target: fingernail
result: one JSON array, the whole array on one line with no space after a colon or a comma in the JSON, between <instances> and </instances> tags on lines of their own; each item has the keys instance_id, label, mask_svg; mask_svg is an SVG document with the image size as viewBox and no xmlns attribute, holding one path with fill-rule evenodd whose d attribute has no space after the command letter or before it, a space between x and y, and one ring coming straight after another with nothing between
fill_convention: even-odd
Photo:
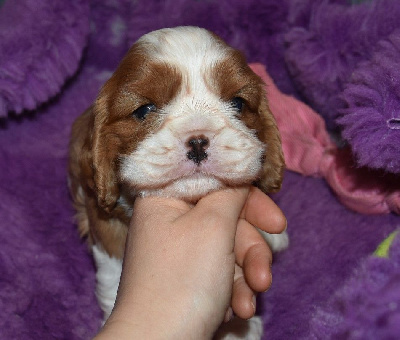
<instances>
[{"instance_id":1,"label":"fingernail","mask_svg":"<svg viewBox=\"0 0 400 340\"><path fill-rule=\"evenodd\" d=\"M233 311L231 307L230 306L226 312L224 320L225 323L229 322L232 319L233 315Z\"/></svg>"},{"instance_id":2,"label":"fingernail","mask_svg":"<svg viewBox=\"0 0 400 340\"><path fill-rule=\"evenodd\" d=\"M264 290L263 293L267 292L271 287L272 285L272 272L270 269L270 283L267 289Z\"/></svg>"},{"instance_id":3,"label":"fingernail","mask_svg":"<svg viewBox=\"0 0 400 340\"><path fill-rule=\"evenodd\" d=\"M252 297L252 304L254 315L256 311L256 297L254 294Z\"/></svg>"}]
</instances>

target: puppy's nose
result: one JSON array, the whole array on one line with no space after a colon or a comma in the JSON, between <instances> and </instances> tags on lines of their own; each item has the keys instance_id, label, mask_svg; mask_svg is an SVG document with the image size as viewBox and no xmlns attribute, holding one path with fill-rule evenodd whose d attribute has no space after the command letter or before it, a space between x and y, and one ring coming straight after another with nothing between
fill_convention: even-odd
<instances>
[{"instance_id":1,"label":"puppy's nose","mask_svg":"<svg viewBox=\"0 0 400 340\"><path fill-rule=\"evenodd\" d=\"M187 153L187 158L192 161L198 165L208 156L206 150L209 145L209 139L203 135L199 135L201 136L191 136L187 141L186 145L188 146L189 150Z\"/></svg>"}]
</instances>

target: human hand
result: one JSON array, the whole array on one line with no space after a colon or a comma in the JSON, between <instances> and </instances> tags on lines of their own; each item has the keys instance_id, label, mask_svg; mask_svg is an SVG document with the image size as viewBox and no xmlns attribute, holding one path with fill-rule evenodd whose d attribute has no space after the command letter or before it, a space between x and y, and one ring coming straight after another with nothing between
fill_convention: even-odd
<instances>
[{"instance_id":1,"label":"human hand","mask_svg":"<svg viewBox=\"0 0 400 340\"><path fill-rule=\"evenodd\" d=\"M128 235L122 276L115 308L101 334L120 338L131 337L154 339L155 338L210 338L223 321L226 312L230 305L238 317L247 318L253 316L255 309L254 292L266 291L271 283L270 264L272 260L271 252L254 225L270 233L282 232L286 225L286 221L280 209L265 195L257 189L242 188L225 190L209 194L193 206L177 199L154 197L139 199L135 202L134 213Z\"/></svg>"}]
</instances>

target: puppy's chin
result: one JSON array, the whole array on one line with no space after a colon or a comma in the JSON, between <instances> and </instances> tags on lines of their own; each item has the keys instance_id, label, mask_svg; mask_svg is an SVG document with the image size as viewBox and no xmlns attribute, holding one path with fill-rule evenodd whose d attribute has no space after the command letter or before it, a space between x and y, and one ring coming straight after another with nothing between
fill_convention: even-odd
<instances>
[{"instance_id":1,"label":"puppy's chin","mask_svg":"<svg viewBox=\"0 0 400 340\"><path fill-rule=\"evenodd\" d=\"M184 177L173 182L162 188L156 189L148 189L140 190L137 194L141 196L141 197L152 196L175 197L190 202L197 202L201 198L210 192L224 188L226 186L223 182L218 179L214 177L206 176L201 174L197 174L192 176Z\"/></svg>"}]
</instances>

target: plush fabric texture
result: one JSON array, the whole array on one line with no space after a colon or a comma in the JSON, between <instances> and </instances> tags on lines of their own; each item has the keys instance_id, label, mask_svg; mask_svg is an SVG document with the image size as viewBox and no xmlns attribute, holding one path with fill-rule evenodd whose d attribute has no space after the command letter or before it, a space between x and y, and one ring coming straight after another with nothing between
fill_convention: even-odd
<instances>
[{"instance_id":1,"label":"plush fabric texture","mask_svg":"<svg viewBox=\"0 0 400 340\"><path fill-rule=\"evenodd\" d=\"M74 212L68 192L66 171L68 140L72 121L89 106L132 42L144 33L162 27L186 24L199 25L214 31L247 55L249 62L263 63L279 90L304 100L325 119L336 124L337 110L318 112L327 97L329 105L335 105L337 96L345 95L349 111L339 111L343 131L355 125L342 119L361 108L373 116L381 115L383 123L371 120L378 131L384 124L390 133L382 141L387 149L397 134L396 98L397 68L389 69L392 82L382 78L382 86L374 87L371 77L384 77L378 68L397 63L394 23L387 15L396 15L399 4L380 0L350 6L350 1L258 0L180 0L176 1L90 0L67 1L59 0L7 0L0 8L0 171L0 339L89 339L95 334L101 323L101 313L95 298L95 274L93 262L85 241L80 239L74 221ZM287 171L281 192L273 196L286 215L291 244L288 250L276 256L273 266L273 285L269 291L260 295L258 311L264 320L265 339L309 339L325 332L332 337L345 332L361 339L375 339L372 334L400 336L397 320L400 296L396 290L399 273L398 256L394 253L387 260L370 257L380 242L399 226L399 216L392 214L370 216L353 212L340 203L323 178L314 178ZM314 41L326 42L331 36L343 43L348 40L342 61L325 64L304 81L302 75L310 64L305 62L310 56L320 56L321 50ZM360 94L352 89L359 82L376 96L385 94L392 103L353 101ZM398 176L397 158L390 158L389 151L380 163L365 165L389 170ZM366 151L352 143L360 132L355 126L346 135L359 161ZM300 37L313 27L316 19L321 29L315 39ZM356 24L372 9L373 5L377 20ZM362 287L374 287L365 305L357 298L367 296ZM383 104L393 108L393 117L380 111ZM385 272L385 281L372 283L370 279L380 280L376 272ZM369 61L374 66L369 76L364 69ZM390 250L398 253L399 243L394 242ZM346 69L355 79L344 79ZM299 62L295 63L294 45L296 45ZM355 28L351 34L345 30L348 25ZM337 44L328 51L337 51L341 45ZM302 48L293 37L298 34ZM379 53L384 53L385 59L379 60ZM385 28L377 28L383 20ZM370 126L367 117L363 126ZM361 328L371 332L358 333ZM365 51L362 44L371 47Z\"/></svg>"},{"instance_id":2,"label":"plush fabric texture","mask_svg":"<svg viewBox=\"0 0 400 340\"><path fill-rule=\"evenodd\" d=\"M397 2L389 0L382 0L366 1L360 5L352 6L347 1L321 0L304 0L301 5L304 9L298 14L299 8L293 8L293 17L294 24L286 35L286 40L288 47L285 53L288 66L300 92L307 100L326 120L329 128L334 126L338 111L344 104L340 98L340 94L351 77L353 72L360 62L370 59L374 52L379 48L378 44L380 40L385 39L395 30L399 28L398 19L400 12L400 7ZM305 12L309 16L301 22L299 16Z\"/></svg>"},{"instance_id":3,"label":"plush fabric texture","mask_svg":"<svg viewBox=\"0 0 400 340\"><path fill-rule=\"evenodd\" d=\"M399 65L399 31L400 3L392 0L383 0L365 1L361 4L351 6L349 2L324 0L307 0L292 7L292 19L293 25L285 36L285 40L288 45L285 55L292 79L303 99L325 118L328 128L343 130L343 137L351 146L359 166L366 166L396 173L400 172L400 151L396 146L400 142L399 123L400 119L398 89L400 76Z\"/></svg>"},{"instance_id":4,"label":"plush fabric texture","mask_svg":"<svg viewBox=\"0 0 400 340\"><path fill-rule=\"evenodd\" d=\"M343 127L343 137L350 142L352 146L359 165L383 169L395 173L400 173L400 148L397 147L400 143L400 28L378 44L379 49L369 60L362 63L353 73L342 94L346 104L346 108L340 111L338 121Z\"/></svg>"},{"instance_id":5,"label":"plush fabric texture","mask_svg":"<svg viewBox=\"0 0 400 340\"><path fill-rule=\"evenodd\" d=\"M400 310L397 299L400 295L400 278L399 274L400 252L400 237L395 234L394 239L389 247L387 257L370 256L355 270L345 284L335 294L329 307L318 309L310 323L310 334L309 339L334 338L369 339L397 339L400 333ZM374 309L374 313L369 312Z\"/></svg>"},{"instance_id":6,"label":"plush fabric texture","mask_svg":"<svg viewBox=\"0 0 400 340\"><path fill-rule=\"evenodd\" d=\"M58 93L65 82L77 69L85 46L89 29L89 8L87 0L67 1L38 1L15 0L5 2L1 8L0 15L0 118L6 115L10 111L20 114L23 110L32 110Z\"/></svg>"},{"instance_id":7,"label":"plush fabric texture","mask_svg":"<svg viewBox=\"0 0 400 340\"><path fill-rule=\"evenodd\" d=\"M283 152L287 169L309 176L324 177L340 201L349 208L355 211L366 214L378 214L394 212L400 215L400 185L398 176L369 169L355 167L351 152L346 148L339 149L331 139L326 129L324 120L309 107L292 96L285 95L277 88L262 64L254 63L250 65L255 73L259 75L266 84L269 106L275 117L281 136Z\"/></svg>"}]
</instances>

